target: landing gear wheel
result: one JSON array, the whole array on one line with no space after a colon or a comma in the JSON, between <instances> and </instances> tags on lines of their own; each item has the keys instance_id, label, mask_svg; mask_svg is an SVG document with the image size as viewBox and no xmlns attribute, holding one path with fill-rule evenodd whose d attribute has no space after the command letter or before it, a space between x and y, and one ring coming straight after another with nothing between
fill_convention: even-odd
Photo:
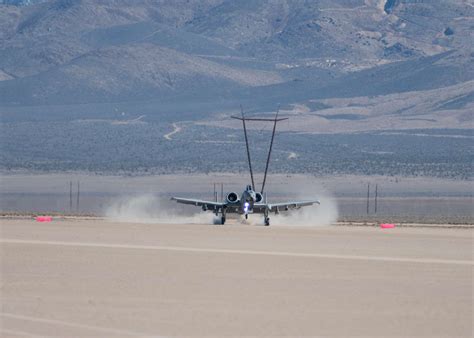
<instances>
[{"instance_id":1,"label":"landing gear wheel","mask_svg":"<svg viewBox=\"0 0 474 338\"><path fill-rule=\"evenodd\" d=\"M270 224L270 218L268 217L266 217L264 221L265 226L269 226Z\"/></svg>"},{"instance_id":2,"label":"landing gear wheel","mask_svg":"<svg viewBox=\"0 0 474 338\"><path fill-rule=\"evenodd\" d=\"M248 214L245 214L245 218L247 221L248 217Z\"/></svg>"},{"instance_id":3,"label":"landing gear wheel","mask_svg":"<svg viewBox=\"0 0 474 338\"><path fill-rule=\"evenodd\" d=\"M221 218L221 224L224 225L226 220L226 218L227 217L223 216Z\"/></svg>"}]
</instances>

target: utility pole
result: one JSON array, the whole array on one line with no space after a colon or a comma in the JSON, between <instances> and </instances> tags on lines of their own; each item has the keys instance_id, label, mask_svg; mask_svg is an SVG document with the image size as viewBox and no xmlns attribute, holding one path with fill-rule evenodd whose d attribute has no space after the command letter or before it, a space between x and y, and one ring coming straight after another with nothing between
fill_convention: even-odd
<instances>
[{"instance_id":1,"label":"utility pole","mask_svg":"<svg viewBox=\"0 0 474 338\"><path fill-rule=\"evenodd\" d=\"M374 209L376 215L377 214L378 200L378 184L376 184L375 191L375 205Z\"/></svg>"},{"instance_id":2,"label":"utility pole","mask_svg":"<svg viewBox=\"0 0 474 338\"><path fill-rule=\"evenodd\" d=\"M70 199L69 200L69 212L72 213L72 181L70 181L70 186L69 184L70 189L69 194Z\"/></svg>"},{"instance_id":3,"label":"utility pole","mask_svg":"<svg viewBox=\"0 0 474 338\"><path fill-rule=\"evenodd\" d=\"M278 116L280 107L278 105L278 108L275 116L272 134L269 150L267 159L266 163L265 172L264 176L261 190L261 194L263 194L266 181L269 164L275 135L277 122L278 122Z\"/></svg>"},{"instance_id":4,"label":"utility pole","mask_svg":"<svg viewBox=\"0 0 474 338\"><path fill-rule=\"evenodd\" d=\"M368 216L369 213L369 206L370 202L369 204L370 192L370 183L368 183L367 188L367 208L366 211Z\"/></svg>"},{"instance_id":5,"label":"utility pole","mask_svg":"<svg viewBox=\"0 0 474 338\"><path fill-rule=\"evenodd\" d=\"M214 188L214 199L216 203L217 201L217 194L216 187L216 183L213 184Z\"/></svg>"},{"instance_id":6,"label":"utility pole","mask_svg":"<svg viewBox=\"0 0 474 338\"><path fill-rule=\"evenodd\" d=\"M225 184L221 183L221 203L224 199L223 200L224 192L224 187L223 189L224 185Z\"/></svg>"},{"instance_id":7,"label":"utility pole","mask_svg":"<svg viewBox=\"0 0 474 338\"><path fill-rule=\"evenodd\" d=\"M76 208L76 212L79 213L79 209L80 197L80 183L81 182L77 181L77 191Z\"/></svg>"},{"instance_id":8,"label":"utility pole","mask_svg":"<svg viewBox=\"0 0 474 338\"><path fill-rule=\"evenodd\" d=\"M241 120L243 124L244 133L246 145L249 168L251 178L252 188L257 191L255 184L252 167L251 160L249 144L246 125L246 121L256 121L273 122L273 130L269 149L263 181L262 186L260 193L263 194L264 192L265 184L268 171L269 163L273 145L277 122L288 120L288 118L278 118L278 109L275 116L276 117L271 119L265 118L249 118L245 117L242 106L241 107L241 117L231 116L231 118Z\"/></svg>"}]
</instances>

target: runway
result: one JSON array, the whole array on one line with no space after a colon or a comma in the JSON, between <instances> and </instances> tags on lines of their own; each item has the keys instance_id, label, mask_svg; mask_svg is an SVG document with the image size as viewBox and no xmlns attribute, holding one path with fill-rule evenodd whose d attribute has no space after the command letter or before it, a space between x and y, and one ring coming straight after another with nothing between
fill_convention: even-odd
<instances>
[{"instance_id":1,"label":"runway","mask_svg":"<svg viewBox=\"0 0 474 338\"><path fill-rule=\"evenodd\" d=\"M414 228L381 229L372 227L313 227L183 224L136 224L87 219L57 220L47 223L18 220L1 220L1 293L0 336L5 337L105 337L228 336L418 336L471 337L473 309L473 229L436 229Z\"/></svg>"}]
</instances>

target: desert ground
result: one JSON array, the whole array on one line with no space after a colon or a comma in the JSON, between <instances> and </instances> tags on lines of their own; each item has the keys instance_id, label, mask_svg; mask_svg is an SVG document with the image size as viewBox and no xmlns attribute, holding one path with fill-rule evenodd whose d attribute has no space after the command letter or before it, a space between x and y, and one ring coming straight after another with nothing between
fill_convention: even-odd
<instances>
[{"instance_id":1,"label":"desert ground","mask_svg":"<svg viewBox=\"0 0 474 338\"><path fill-rule=\"evenodd\" d=\"M220 199L220 183L224 183L223 189L224 194L233 191L240 193L248 182L248 174L219 173L211 174L130 176L114 176L73 173L40 174L20 173L8 174L0 173L0 212L4 214L46 213L106 216L116 212L117 205L138 208L132 214L160 217L164 213L193 215L199 213L199 209L180 206L170 200L170 196L190 197L213 200L214 183ZM320 212L332 220L413 223L427 223L474 224L473 202L472 193L474 186L472 181L421 177L361 176L331 176L317 177L309 175L291 175L271 174L268 178L267 186L268 202L278 201L316 199L321 201ZM368 182L370 185L370 211L368 215L366 202ZM375 214L375 189L376 185L378 189L378 208ZM77 187L80 182L80 197ZM259 175L256 182L263 177ZM70 195L70 182L72 186Z\"/></svg>"},{"instance_id":2,"label":"desert ground","mask_svg":"<svg viewBox=\"0 0 474 338\"><path fill-rule=\"evenodd\" d=\"M190 224L154 224L122 223L100 218L55 218L49 223L38 223L31 219L1 219L1 291L0 336L5 337L106 337L214 336L414 336L471 337L473 333L473 228L394 228L334 226L304 227L284 225L266 227L232 222L226 225Z\"/></svg>"}]
</instances>

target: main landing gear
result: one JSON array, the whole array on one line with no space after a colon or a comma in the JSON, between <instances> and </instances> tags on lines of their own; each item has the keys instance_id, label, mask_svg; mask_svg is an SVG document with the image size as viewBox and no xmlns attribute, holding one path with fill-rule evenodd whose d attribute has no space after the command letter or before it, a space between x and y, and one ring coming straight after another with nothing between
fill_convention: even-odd
<instances>
[{"instance_id":1,"label":"main landing gear","mask_svg":"<svg viewBox=\"0 0 474 338\"><path fill-rule=\"evenodd\" d=\"M221 208L223 209L215 209L214 213L217 218L217 222L213 223L216 224L220 224L224 225L226 221L226 215L225 208ZM219 212L221 215L220 219L218 218L219 216Z\"/></svg>"},{"instance_id":2,"label":"main landing gear","mask_svg":"<svg viewBox=\"0 0 474 338\"><path fill-rule=\"evenodd\" d=\"M269 226L270 225L270 221L268 209L264 212L264 224L265 226Z\"/></svg>"}]
</instances>

